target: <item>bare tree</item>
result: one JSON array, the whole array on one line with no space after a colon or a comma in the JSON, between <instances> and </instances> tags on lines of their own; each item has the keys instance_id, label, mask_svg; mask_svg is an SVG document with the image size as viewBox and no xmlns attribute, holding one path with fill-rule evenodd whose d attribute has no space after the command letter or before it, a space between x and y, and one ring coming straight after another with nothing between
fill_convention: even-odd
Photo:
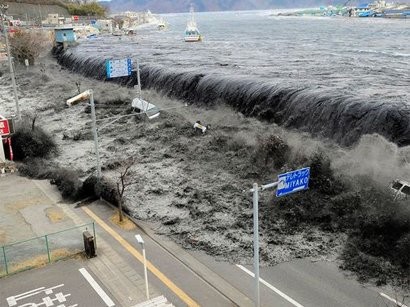
<instances>
[{"instance_id":1,"label":"bare tree","mask_svg":"<svg viewBox=\"0 0 410 307\"><path fill-rule=\"evenodd\" d=\"M117 190L118 196L119 221L120 222L124 221L123 220L123 213L122 209L124 200L124 193L127 188L132 185L138 182L136 180L132 178L132 173L131 169L134 164L135 164L135 160L134 158L130 158L121 163L122 166L120 170L118 179L116 183Z\"/></svg>"},{"instance_id":2,"label":"bare tree","mask_svg":"<svg viewBox=\"0 0 410 307\"><path fill-rule=\"evenodd\" d=\"M75 82L77 89L79 95L81 92L81 80L79 80Z\"/></svg>"},{"instance_id":3,"label":"bare tree","mask_svg":"<svg viewBox=\"0 0 410 307\"><path fill-rule=\"evenodd\" d=\"M51 40L47 36L45 33L39 31L31 30L18 30L11 38L10 36L11 53L19 62L23 63L27 59L32 66L35 60L39 57L41 53L46 51L51 44Z\"/></svg>"}]
</instances>

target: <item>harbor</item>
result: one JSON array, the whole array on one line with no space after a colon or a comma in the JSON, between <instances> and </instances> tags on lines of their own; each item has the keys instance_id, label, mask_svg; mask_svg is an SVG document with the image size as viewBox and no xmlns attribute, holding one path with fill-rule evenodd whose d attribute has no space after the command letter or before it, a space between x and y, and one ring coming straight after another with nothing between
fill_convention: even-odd
<instances>
[{"instance_id":1,"label":"harbor","mask_svg":"<svg viewBox=\"0 0 410 307\"><path fill-rule=\"evenodd\" d=\"M290 12L283 12L272 14L276 16L306 16L329 17L337 16L352 17L372 17L385 18L406 19L410 19L410 4L406 3L390 3L383 0L377 0L371 3L363 3L356 5L350 5L351 0L348 0L342 4L337 5L321 6L318 8L298 10Z\"/></svg>"}]
</instances>

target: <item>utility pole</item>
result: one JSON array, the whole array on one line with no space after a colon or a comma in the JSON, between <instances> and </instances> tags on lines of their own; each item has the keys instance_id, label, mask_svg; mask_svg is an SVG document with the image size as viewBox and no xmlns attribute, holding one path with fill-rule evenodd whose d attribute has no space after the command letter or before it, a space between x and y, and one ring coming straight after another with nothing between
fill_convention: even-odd
<instances>
[{"instance_id":1,"label":"utility pole","mask_svg":"<svg viewBox=\"0 0 410 307\"><path fill-rule=\"evenodd\" d=\"M96 157L97 169L97 180L99 181L101 178L101 166L99 152L98 134L97 130L96 121L96 116L94 98L93 94L93 90L88 90L88 91L90 99L91 109L92 124L92 128L94 139L94 144Z\"/></svg>"},{"instance_id":2,"label":"utility pole","mask_svg":"<svg viewBox=\"0 0 410 307\"><path fill-rule=\"evenodd\" d=\"M8 32L6 31L5 22L4 24L5 18L5 14L8 8L8 4L0 4L1 25L3 26L3 33L5 37L6 46L7 50L7 54L9 65L12 82L13 89L16 106L16 110L17 120L21 120L20 108L19 107L19 102L16 83L15 77L15 73L14 68L11 57L11 53L8 38Z\"/></svg>"}]
</instances>

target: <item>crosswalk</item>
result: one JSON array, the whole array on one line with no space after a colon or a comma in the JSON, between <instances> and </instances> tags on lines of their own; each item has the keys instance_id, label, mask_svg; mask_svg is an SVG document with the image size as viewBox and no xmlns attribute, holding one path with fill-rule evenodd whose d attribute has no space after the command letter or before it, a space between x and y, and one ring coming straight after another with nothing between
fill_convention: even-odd
<instances>
[{"instance_id":1,"label":"crosswalk","mask_svg":"<svg viewBox=\"0 0 410 307\"><path fill-rule=\"evenodd\" d=\"M133 306L131 307L174 307L174 305L173 304L168 302L165 296L159 296L157 297L146 301Z\"/></svg>"}]
</instances>

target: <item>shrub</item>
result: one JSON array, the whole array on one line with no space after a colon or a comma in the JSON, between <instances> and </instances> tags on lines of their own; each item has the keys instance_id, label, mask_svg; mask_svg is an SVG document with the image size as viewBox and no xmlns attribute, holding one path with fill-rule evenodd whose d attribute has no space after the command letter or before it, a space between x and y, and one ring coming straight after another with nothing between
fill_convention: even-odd
<instances>
[{"instance_id":1,"label":"shrub","mask_svg":"<svg viewBox=\"0 0 410 307\"><path fill-rule=\"evenodd\" d=\"M410 232L407 232L409 233L403 235L396 243L394 247L395 249L395 257L397 262L403 267L409 269L410 267Z\"/></svg>"},{"instance_id":2,"label":"shrub","mask_svg":"<svg viewBox=\"0 0 410 307\"><path fill-rule=\"evenodd\" d=\"M90 2L92 3L78 4L71 3L67 5L68 12L72 15L89 16L105 16L106 12L106 9L101 5L96 2Z\"/></svg>"},{"instance_id":3,"label":"shrub","mask_svg":"<svg viewBox=\"0 0 410 307\"><path fill-rule=\"evenodd\" d=\"M225 151L227 146L228 138L227 136L219 133L218 133L214 135L213 135L209 143L209 148L210 148L216 151Z\"/></svg>"},{"instance_id":4,"label":"shrub","mask_svg":"<svg viewBox=\"0 0 410 307\"><path fill-rule=\"evenodd\" d=\"M25 163L20 165L18 169L20 174L27 177L37 179L48 179L52 178L52 169L56 167L50 164L50 162L44 159L40 158L31 158L33 159L29 159L25 160Z\"/></svg>"},{"instance_id":5,"label":"shrub","mask_svg":"<svg viewBox=\"0 0 410 307\"><path fill-rule=\"evenodd\" d=\"M244 137L237 135L227 140L227 150L236 152L241 150L247 147L246 139Z\"/></svg>"},{"instance_id":6,"label":"shrub","mask_svg":"<svg viewBox=\"0 0 410 307\"><path fill-rule=\"evenodd\" d=\"M337 195L341 193L345 188L342 182L334 176L333 169L332 171L331 166L330 159L322 153L319 152L314 154L311 159L310 166L311 171L310 178L309 187L321 193L328 195Z\"/></svg>"},{"instance_id":7,"label":"shrub","mask_svg":"<svg viewBox=\"0 0 410 307\"><path fill-rule=\"evenodd\" d=\"M279 136L273 135L263 138L259 138L254 154L253 159L261 168L265 168L269 165L273 164L274 168L279 168L283 166L287 162L287 158L289 154L289 146Z\"/></svg>"},{"instance_id":8,"label":"shrub","mask_svg":"<svg viewBox=\"0 0 410 307\"><path fill-rule=\"evenodd\" d=\"M55 184L64 198L76 200L94 195L94 193L87 188L80 179L80 175L78 171L61 167L45 159L37 158L25 160L25 163L19 166L19 172L24 176L36 179L49 179L51 184Z\"/></svg>"},{"instance_id":9,"label":"shrub","mask_svg":"<svg viewBox=\"0 0 410 307\"><path fill-rule=\"evenodd\" d=\"M379 285L386 284L387 280L393 278L393 276L402 275L387 261L385 261L381 258L369 255L361 251L357 248L355 240L350 239L346 244L343 251L341 256L344 261L341 267L344 269L350 270L355 272L358 274L359 280L364 281L371 279L376 279L376 281Z\"/></svg>"},{"instance_id":10,"label":"shrub","mask_svg":"<svg viewBox=\"0 0 410 307\"><path fill-rule=\"evenodd\" d=\"M94 195L102 198L111 203L115 205L118 205L119 201L117 190L115 183L111 181L104 177L101 178L99 182L98 182L96 177L95 176L91 176L85 180L83 189L89 193L92 191Z\"/></svg>"},{"instance_id":11,"label":"shrub","mask_svg":"<svg viewBox=\"0 0 410 307\"><path fill-rule=\"evenodd\" d=\"M55 184L61 193L64 198L73 199L75 200L83 197L82 185L83 185L79 177L77 172L73 170L62 168L55 170L51 172L51 181L50 179L51 184Z\"/></svg>"},{"instance_id":12,"label":"shrub","mask_svg":"<svg viewBox=\"0 0 410 307\"><path fill-rule=\"evenodd\" d=\"M46 51L48 46L51 46L51 42L44 32L40 32L32 30L19 30L10 37L11 54L16 58L19 63L24 63L25 59L29 60L30 65L33 65L35 61L40 55L44 51Z\"/></svg>"},{"instance_id":13,"label":"shrub","mask_svg":"<svg viewBox=\"0 0 410 307\"><path fill-rule=\"evenodd\" d=\"M43 157L44 158L57 153L57 146L51 135L50 135L41 128L37 127L31 127L27 124L23 124L22 126L18 127L13 137L13 148L14 160L21 161L27 158Z\"/></svg>"}]
</instances>

